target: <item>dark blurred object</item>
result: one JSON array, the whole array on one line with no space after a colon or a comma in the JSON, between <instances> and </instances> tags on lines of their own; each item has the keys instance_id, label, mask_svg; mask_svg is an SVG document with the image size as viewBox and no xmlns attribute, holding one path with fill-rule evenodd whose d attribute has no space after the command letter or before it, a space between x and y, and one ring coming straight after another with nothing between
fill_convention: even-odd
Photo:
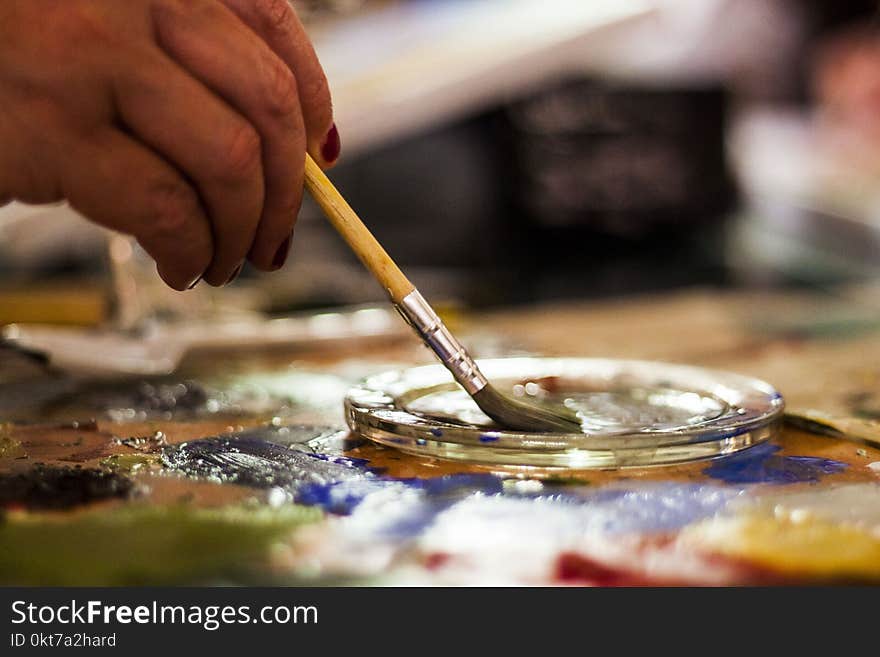
<instances>
[{"instance_id":1,"label":"dark blurred object","mask_svg":"<svg viewBox=\"0 0 880 657\"><path fill-rule=\"evenodd\" d=\"M535 228L581 228L593 233L637 240L714 221L731 206L734 194L724 155L725 96L721 90L653 90L620 88L600 83L574 82L513 106L508 113L514 151L513 189L517 206L521 207Z\"/></svg>"},{"instance_id":2,"label":"dark blurred object","mask_svg":"<svg viewBox=\"0 0 880 657\"><path fill-rule=\"evenodd\" d=\"M454 297L474 305L498 305L565 297L584 297L641 292L685 285L718 283L724 279L720 245L724 214L736 198L724 157L725 94L719 89L652 90L580 80L560 85L464 122L373 151L334 170L333 179L390 252L429 296Z\"/></svg>"},{"instance_id":3,"label":"dark blurred object","mask_svg":"<svg viewBox=\"0 0 880 657\"><path fill-rule=\"evenodd\" d=\"M818 29L835 28L847 22L873 16L880 8L880 4L875 0L844 0L840 1L828 0L807 0L803 3L808 6L813 23Z\"/></svg>"},{"instance_id":4,"label":"dark blurred object","mask_svg":"<svg viewBox=\"0 0 880 657\"><path fill-rule=\"evenodd\" d=\"M652 291L682 286L725 283L723 257L724 219L736 202L736 191L726 162L724 142L728 98L721 88L650 89L587 81L574 81L512 106L507 113L511 134L510 175L506 178L521 225L522 260L530 263L532 296L541 299L572 296L589 297Z\"/></svg>"}]
</instances>

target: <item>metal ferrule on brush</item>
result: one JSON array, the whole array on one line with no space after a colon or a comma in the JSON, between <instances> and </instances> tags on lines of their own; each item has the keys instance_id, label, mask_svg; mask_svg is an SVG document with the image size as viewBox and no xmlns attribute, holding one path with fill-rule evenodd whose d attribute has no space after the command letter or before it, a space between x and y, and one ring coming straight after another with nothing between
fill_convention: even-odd
<instances>
[{"instance_id":1,"label":"metal ferrule on brush","mask_svg":"<svg viewBox=\"0 0 880 657\"><path fill-rule=\"evenodd\" d=\"M429 304L415 288L399 303L395 305L400 313L419 335L434 351L453 375L454 379L472 396L486 387L488 381L466 350L450 332Z\"/></svg>"}]
</instances>

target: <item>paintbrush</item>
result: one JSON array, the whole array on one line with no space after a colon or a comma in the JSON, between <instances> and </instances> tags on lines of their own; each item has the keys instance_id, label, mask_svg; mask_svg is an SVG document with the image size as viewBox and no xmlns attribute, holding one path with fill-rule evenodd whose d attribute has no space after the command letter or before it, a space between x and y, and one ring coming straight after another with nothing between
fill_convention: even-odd
<instances>
[{"instance_id":1,"label":"paintbrush","mask_svg":"<svg viewBox=\"0 0 880 657\"><path fill-rule=\"evenodd\" d=\"M582 432L580 422L575 412L562 405L541 405L504 394L490 383L468 352L449 330L429 304L403 273L312 158L306 155L305 184L330 222L388 294L394 306L425 344L430 348L483 412L500 425L515 430L539 432Z\"/></svg>"}]
</instances>

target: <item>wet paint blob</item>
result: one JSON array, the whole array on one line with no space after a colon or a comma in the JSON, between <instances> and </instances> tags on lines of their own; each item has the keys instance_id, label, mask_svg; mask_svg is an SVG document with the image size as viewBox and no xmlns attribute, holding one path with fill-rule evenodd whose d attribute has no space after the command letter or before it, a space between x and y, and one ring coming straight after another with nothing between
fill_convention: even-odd
<instances>
[{"instance_id":1,"label":"wet paint blob","mask_svg":"<svg viewBox=\"0 0 880 657\"><path fill-rule=\"evenodd\" d=\"M364 462L358 459L312 453L307 446L297 444L283 445L256 437L251 433L232 437L213 437L192 441L164 449L161 458L164 466L189 476L265 489L279 487L294 493L301 487L310 484L324 485L335 482L374 476L363 467Z\"/></svg>"},{"instance_id":2,"label":"wet paint blob","mask_svg":"<svg viewBox=\"0 0 880 657\"><path fill-rule=\"evenodd\" d=\"M719 460L711 466L703 470L704 474L730 484L785 484L818 482L823 476L839 473L848 467L846 463L818 457L792 456L780 455L781 446L765 443Z\"/></svg>"},{"instance_id":3,"label":"wet paint blob","mask_svg":"<svg viewBox=\"0 0 880 657\"><path fill-rule=\"evenodd\" d=\"M38 464L25 472L0 474L0 508L25 508L31 510L62 510L84 505L94 502L117 498L126 498L135 492L132 480L123 474L94 468L66 467L57 467Z\"/></svg>"}]
</instances>

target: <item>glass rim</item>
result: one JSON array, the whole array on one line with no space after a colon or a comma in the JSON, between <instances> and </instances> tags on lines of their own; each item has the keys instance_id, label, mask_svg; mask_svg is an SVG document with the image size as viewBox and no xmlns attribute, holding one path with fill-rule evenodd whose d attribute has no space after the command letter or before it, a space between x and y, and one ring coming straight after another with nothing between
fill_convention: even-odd
<instances>
[{"instance_id":1,"label":"glass rim","mask_svg":"<svg viewBox=\"0 0 880 657\"><path fill-rule=\"evenodd\" d=\"M586 433L534 433L448 422L407 410L410 400L435 392L457 388L449 373L440 363L385 372L369 377L348 392L345 401L346 419L351 430L373 441L414 454L477 463L557 467L604 468L668 464L711 458L732 453L773 438L780 430L785 406L783 397L773 386L759 379L721 370L655 361L598 358L520 357L480 359L476 362L492 382L558 377L566 381L615 382L626 381L631 387L663 385L710 396L727 404L721 416L686 426L663 428L647 426L632 430Z\"/></svg>"}]
</instances>

